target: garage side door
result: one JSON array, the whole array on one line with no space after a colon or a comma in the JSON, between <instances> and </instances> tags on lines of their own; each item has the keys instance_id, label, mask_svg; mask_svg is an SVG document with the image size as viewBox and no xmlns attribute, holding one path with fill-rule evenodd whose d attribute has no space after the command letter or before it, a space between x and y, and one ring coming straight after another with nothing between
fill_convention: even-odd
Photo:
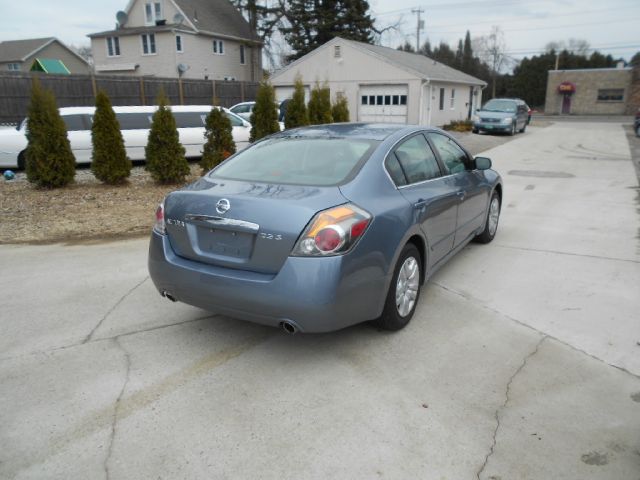
<instances>
[{"instance_id":1,"label":"garage side door","mask_svg":"<svg viewBox=\"0 0 640 480\"><path fill-rule=\"evenodd\" d=\"M361 86L359 92L359 99L358 120L364 122L403 123L407 123L407 109L408 87L405 83L400 85L383 85Z\"/></svg>"}]
</instances>

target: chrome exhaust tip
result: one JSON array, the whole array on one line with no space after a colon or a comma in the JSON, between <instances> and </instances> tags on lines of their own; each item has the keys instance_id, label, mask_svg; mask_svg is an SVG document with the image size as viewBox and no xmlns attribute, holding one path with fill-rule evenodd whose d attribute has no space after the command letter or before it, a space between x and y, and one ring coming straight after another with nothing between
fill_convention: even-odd
<instances>
[{"instance_id":1,"label":"chrome exhaust tip","mask_svg":"<svg viewBox=\"0 0 640 480\"><path fill-rule=\"evenodd\" d=\"M297 327L293 324L289 322L286 321L281 323L281 326L284 331L288 334L292 335L296 333L298 331Z\"/></svg>"},{"instance_id":2,"label":"chrome exhaust tip","mask_svg":"<svg viewBox=\"0 0 640 480\"><path fill-rule=\"evenodd\" d=\"M177 302L178 301L170 292L164 291L163 291L161 295L166 298L173 302Z\"/></svg>"}]
</instances>

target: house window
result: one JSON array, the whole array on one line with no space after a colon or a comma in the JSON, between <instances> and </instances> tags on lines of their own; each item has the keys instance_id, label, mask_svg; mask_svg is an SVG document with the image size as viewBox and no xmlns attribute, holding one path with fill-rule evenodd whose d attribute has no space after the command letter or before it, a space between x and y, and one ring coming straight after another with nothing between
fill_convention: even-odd
<instances>
[{"instance_id":1,"label":"house window","mask_svg":"<svg viewBox=\"0 0 640 480\"><path fill-rule=\"evenodd\" d=\"M450 104L450 108L453 109L455 108L455 89L452 88L451 93Z\"/></svg>"},{"instance_id":2,"label":"house window","mask_svg":"<svg viewBox=\"0 0 640 480\"><path fill-rule=\"evenodd\" d=\"M361 98L361 104L364 105L368 105L368 96L364 95Z\"/></svg>"},{"instance_id":3,"label":"house window","mask_svg":"<svg viewBox=\"0 0 640 480\"><path fill-rule=\"evenodd\" d=\"M393 95L392 100L392 105L399 105L399 95Z\"/></svg>"},{"instance_id":4,"label":"house window","mask_svg":"<svg viewBox=\"0 0 640 480\"><path fill-rule=\"evenodd\" d=\"M597 100L603 102L622 102L624 98L624 89L598 89Z\"/></svg>"},{"instance_id":5,"label":"house window","mask_svg":"<svg viewBox=\"0 0 640 480\"><path fill-rule=\"evenodd\" d=\"M183 48L182 39L181 35L176 35L176 50L178 53L182 53L183 52Z\"/></svg>"},{"instance_id":6,"label":"house window","mask_svg":"<svg viewBox=\"0 0 640 480\"><path fill-rule=\"evenodd\" d=\"M148 55L156 54L155 34L141 34L143 54Z\"/></svg>"},{"instance_id":7,"label":"house window","mask_svg":"<svg viewBox=\"0 0 640 480\"><path fill-rule=\"evenodd\" d=\"M162 20L162 9L161 2L146 2L145 5L145 21L147 25L151 25L155 24L157 20Z\"/></svg>"},{"instance_id":8,"label":"house window","mask_svg":"<svg viewBox=\"0 0 640 480\"><path fill-rule=\"evenodd\" d=\"M400 95L400 105L407 105L407 95Z\"/></svg>"},{"instance_id":9,"label":"house window","mask_svg":"<svg viewBox=\"0 0 640 480\"><path fill-rule=\"evenodd\" d=\"M245 60L245 49L244 45L240 45L240 64L243 65L246 63Z\"/></svg>"},{"instance_id":10,"label":"house window","mask_svg":"<svg viewBox=\"0 0 640 480\"><path fill-rule=\"evenodd\" d=\"M334 57L337 58L341 58L341 46L339 45L335 45L334 48Z\"/></svg>"},{"instance_id":11,"label":"house window","mask_svg":"<svg viewBox=\"0 0 640 480\"><path fill-rule=\"evenodd\" d=\"M224 42L221 40L213 40L213 52L214 54L223 55L224 53Z\"/></svg>"},{"instance_id":12,"label":"house window","mask_svg":"<svg viewBox=\"0 0 640 480\"><path fill-rule=\"evenodd\" d=\"M9 63L8 66L8 70L11 71L20 71L20 64L18 63Z\"/></svg>"},{"instance_id":13,"label":"house window","mask_svg":"<svg viewBox=\"0 0 640 480\"><path fill-rule=\"evenodd\" d=\"M445 88L440 88L439 105L439 110L444 110Z\"/></svg>"},{"instance_id":14,"label":"house window","mask_svg":"<svg viewBox=\"0 0 640 480\"><path fill-rule=\"evenodd\" d=\"M120 54L119 37L108 37L106 38L107 46L107 54L109 57L120 56Z\"/></svg>"}]
</instances>

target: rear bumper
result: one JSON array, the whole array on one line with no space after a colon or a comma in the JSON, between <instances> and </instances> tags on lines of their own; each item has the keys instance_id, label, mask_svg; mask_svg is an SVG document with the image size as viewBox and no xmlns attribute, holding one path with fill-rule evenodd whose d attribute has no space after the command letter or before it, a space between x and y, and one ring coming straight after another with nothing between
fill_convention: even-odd
<instances>
[{"instance_id":1,"label":"rear bumper","mask_svg":"<svg viewBox=\"0 0 640 480\"><path fill-rule=\"evenodd\" d=\"M189 260L176 256L167 237L153 232L151 236L148 265L151 278L159 292L168 292L179 301L231 317L277 327L284 321L292 322L303 332L313 333L332 331L375 318L380 315L386 295L386 274L380 269L373 267L366 257L339 256L319 258L288 257L277 275L270 275L218 267Z\"/></svg>"}]
</instances>

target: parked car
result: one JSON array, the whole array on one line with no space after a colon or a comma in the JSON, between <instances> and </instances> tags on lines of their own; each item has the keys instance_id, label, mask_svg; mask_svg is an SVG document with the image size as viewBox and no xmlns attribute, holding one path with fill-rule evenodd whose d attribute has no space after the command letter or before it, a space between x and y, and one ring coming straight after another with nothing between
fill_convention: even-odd
<instances>
[{"instance_id":1,"label":"parked car","mask_svg":"<svg viewBox=\"0 0 640 480\"><path fill-rule=\"evenodd\" d=\"M250 122L253 111L256 101L250 101L248 102L242 102L230 107L229 111L239 116ZM281 130L284 130L284 117L286 113L286 108L290 100L291 99L287 99L275 105L278 112L278 121Z\"/></svg>"},{"instance_id":2,"label":"parked car","mask_svg":"<svg viewBox=\"0 0 640 480\"><path fill-rule=\"evenodd\" d=\"M151 278L162 296L233 317L282 328L289 333L330 331L373 319L381 329L400 330L412 319L420 294L420 285L473 238L487 244L496 236L502 198L502 180L487 158L474 158L447 133L431 127L352 123L325 125L292 129L269 136L226 160L195 183L169 194L158 208L150 243L148 265Z\"/></svg>"},{"instance_id":3,"label":"parked car","mask_svg":"<svg viewBox=\"0 0 640 480\"><path fill-rule=\"evenodd\" d=\"M636 136L640 137L640 108L639 108L635 115L634 128L636 135Z\"/></svg>"},{"instance_id":4,"label":"parked car","mask_svg":"<svg viewBox=\"0 0 640 480\"><path fill-rule=\"evenodd\" d=\"M153 114L158 106L117 106L113 108L121 128L127 154L131 160L144 160L147 140ZM65 107L58 110L66 125L68 137L77 163L90 163L92 153L91 126L95 107ZM175 118L181 142L185 148L187 157L201 157L204 141L204 128L206 118L212 107L205 106L172 106L171 109ZM16 129L0 130L0 167L9 168L25 168L25 150L27 146L26 131L27 121L25 118ZM238 150L245 148L249 143L250 123L224 109L232 124L234 141Z\"/></svg>"},{"instance_id":5,"label":"parked car","mask_svg":"<svg viewBox=\"0 0 640 480\"><path fill-rule=\"evenodd\" d=\"M480 131L495 132L505 132L515 136L516 131L523 133L529 121L529 108L524 101L517 99L505 99L493 99L489 101L480 109L476 110L476 114L472 118L473 126L472 133L479 133Z\"/></svg>"}]
</instances>

